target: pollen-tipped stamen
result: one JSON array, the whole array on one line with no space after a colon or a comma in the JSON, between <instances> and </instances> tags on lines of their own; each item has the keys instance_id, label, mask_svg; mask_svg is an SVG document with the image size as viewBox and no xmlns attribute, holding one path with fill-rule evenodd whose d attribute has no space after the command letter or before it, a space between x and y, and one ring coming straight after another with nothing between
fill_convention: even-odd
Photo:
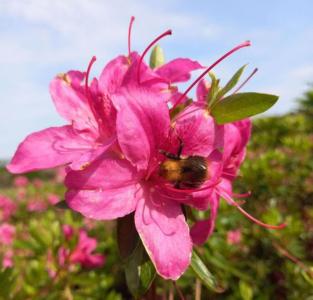
<instances>
[{"instance_id":1,"label":"pollen-tipped stamen","mask_svg":"<svg viewBox=\"0 0 313 300\"><path fill-rule=\"evenodd\" d=\"M89 88L89 77L91 69L93 65L96 60L96 58L97 57L93 56L88 65L86 73L85 82L85 91L88 102L91 110L96 119L97 119L97 114L96 112L93 104L92 101Z\"/></svg>"},{"instance_id":2,"label":"pollen-tipped stamen","mask_svg":"<svg viewBox=\"0 0 313 300\"><path fill-rule=\"evenodd\" d=\"M218 192L218 194L222 197L229 203L236 207L242 214L255 223L265 228L270 229L282 229L286 227L286 225L287 224L283 223L279 225L272 225L264 223L251 215L242 208L239 203L238 203L225 191L219 189Z\"/></svg>"},{"instance_id":3,"label":"pollen-tipped stamen","mask_svg":"<svg viewBox=\"0 0 313 300\"><path fill-rule=\"evenodd\" d=\"M240 44L229 51L217 60L211 65L203 72L199 75L197 79L192 83L182 95L176 102L173 107L174 108L188 93L201 79L217 65L222 61L233 53L240 49L251 45L250 41L245 41L245 42Z\"/></svg>"},{"instance_id":4,"label":"pollen-tipped stamen","mask_svg":"<svg viewBox=\"0 0 313 300\"><path fill-rule=\"evenodd\" d=\"M170 30L168 30L153 40L147 47L143 52L141 56L138 64L137 75L137 80L140 85L140 70L142 62L144 58L147 53L152 47L154 45L161 39L166 36L172 34L172 31Z\"/></svg>"},{"instance_id":5,"label":"pollen-tipped stamen","mask_svg":"<svg viewBox=\"0 0 313 300\"><path fill-rule=\"evenodd\" d=\"M133 15L130 20L129 26L128 29L128 56L130 56L131 50L131 34L134 21L135 21L135 17Z\"/></svg>"},{"instance_id":6,"label":"pollen-tipped stamen","mask_svg":"<svg viewBox=\"0 0 313 300\"><path fill-rule=\"evenodd\" d=\"M246 86L246 84L255 74L258 70L258 68L255 68L252 72L242 84L231 94L233 94L237 93L245 84Z\"/></svg>"}]
</instances>

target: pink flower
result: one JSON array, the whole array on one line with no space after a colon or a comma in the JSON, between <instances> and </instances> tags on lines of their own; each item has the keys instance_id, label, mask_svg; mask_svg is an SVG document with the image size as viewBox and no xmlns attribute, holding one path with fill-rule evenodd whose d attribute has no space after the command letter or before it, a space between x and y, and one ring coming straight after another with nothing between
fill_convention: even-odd
<instances>
[{"instance_id":1,"label":"pink flower","mask_svg":"<svg viewBox=\"0 0 313 300\"><path fill-rule=\"evenodd\" d=\"M9 198L5 196L0 195L0 221L7 221L11 216L11 215L15 213L16 209L16 204Z\"/></svg>"},{"instance_id":2,"label":"pink flower","mask_svg":"<svg viewBox=\"0 0 313 300\"><path fill-rule=\"evenodd\" d=\"M92 254L92 252L96 249L97 245L97 240L88 236L86 231L82 230L80 230L79 235L79 240L77 245L73 252L71 253L70 258L70 262L75 263L79 263L82 267L89 268L95 268L102 267L105 261L105 257L103 255L99 254Z\"/></svg>"},{"instance_id":3,"label":"pink flower","mask_svg":"<svg viewBox=\"0 0 313 300\"><path fill-rule=\"evenodd\" d=\"M30 212L41 212L46 210L47 208L47 204L43 201L39 199L31 199L27 204L27 210Z\"/></svg>"},{"instance_id":4,"label":"pink flower","mask_svg":"<svg viewBox=\"0 0 313 300\"><path fill-rule=\"evenodd\" d=\"M5 268L9 268L13 267L13 256L14 254L12 249L9 249L5 251L2 261L2 267Z\"/></svg>"},{"instance_id":5,"label":"pink flower","mask_svg":"<svg viewBox=\"0 0 313 300\"><path fill-rule=\"evenodd\" d=\"M241 241L241 230L239 229L235 230L232 230L227 232L227 243L230 245L235 245L240 243Z\"/></svg>"},{"instance_id":6,"label":"pink flower","mask_svg":"<svg viewBox=\"0 0 313 300\"><path fill-rule=\"evenodd\" d=\"M235 206L241 213L254 222L263 227L273 229L281 229L285 227L285 224L275 225L266 224L253 217L242 208L240 204L236 202L233 198L243 198L249 196L251 193L241 194L237 194L233 193L232 182L236 177L241 164L245 157L247 144L250 138L251 130L251 119L246 119L241 121L230 123L223 125L224 130L223 141L223 165L220 177L215 186L212 186L212 191L208 190L203 192L204 197L209 197L210 217L205 220L200 220L195 223L191 230L191 235L194 243L200 245L204 243L209 237L213 233L218 210L220 197L224 198L229 204ZM200 107L199 110L205 103L205 98L209 90L209 86L202 80L197 87L197 101L196 106Z\"/></svg>"},{"instance_id":7,"label":"pink flower","mask_svg":"<svg viewBox=\"0 0 313 300\"><path fill-rule=\"evenodd\" d=\"M29 181L27 177L25 176L18 176L14 178L14 186L19 187L24 187L28 185Z\"/></svg>"},{"instance_id":8,"label":"pink flower","mask_svg":"<svg viewBox=\"0 0 313 300\"><path fill-rule=\"evenodd\" d=\"M0 225L0 244L7 245L7 246L12 244L15 234L16 229L15 228L14 226L7 223L4 223Z\"/></svg>"},{"instance_id":9,"label":"pink flower","mask_svg":"<svg viewBox=\"0 0 313 300\"><path fill-rule=\"evenodd\" d=\"M74 250L72 251L64 247L61 247L58 252L58 256L59 264L63 267L66 263L73 264L79 264L83 267L88 268L95 268L102 267L105 261L105 257L100 254L91 254L96 249L97 245L97 240L88 236L86 230L79 230L79 239L77 244ZM69 228L67 227L66 231Z\"/></svg>"},{"instance_id":10,"label":"pink flower","mask_svg":"<svg viewBox=\"0 0 313 300\"><path fill-rule=\"evenodd\" d=\"M192 244L189 232L189 228L181 208L181 204L190 205L199 209L208 209L208 200L202 197L190 196L193 191L175 189L159 175L159 166L166 157L159 153L159 149L176 152L179 145L178 135L184 144L183 155L200 155L210 158L211 165L208 185L216 180L215 171L221 167L222 156L214 152L217 143L216 128L212 118L200 113L195 114L186 119L182 119L175 125L175 130L171 129L168 109L164 94L136 86L128 86L112 97L112 101L117 110L117 136L122 153L110 152L82 171L69 171L65 182L69 189L66 195L66 199L70 207L80 212L87 217L96 219L107 220L124 216L135 211L135 224L138 232L159 274L166 278L177 279L186 269L190 263ZM181 249L178 256L177 248Z\"/></svg>"},{"instance_id":11,"label":"pink flower","mask_svg":"<svg viewBox=\"0 0 313 300\"><path fill-rule=\"evenodd\" d=\"M59 200L61 200L59 196L55 194L48 194L47 198L48 202L52 205L54 205L59 202L61 201Z\"/></svg>"},{"instance_id":12,"label":"pink flower","mask_svg":"<svg viewBox=\"0 0 313 300\"><path fill-rule=\"evenodd\" d=\"M153 71L143 61L144 56L154 43L164 36L172 33L168 31L161 35L150 44L141 56L135 52L131 52L130 38L132 19L129 30L129 51L128 56L123 55L119 56L108 63L103 70L98 81L95 77L89 87L88 80L91 67L95 60L93 56L86 73L71 71L65 74L58 75L50 84L50 92L58 113L70 124L59 127L51 127L28 136L19 146L11 162L7 167L11 173L20 173L49 168L69 164L72 169L78 170L84 168L113 145L116 139L115 133L116 111L111 102L111 98L120 86L130 84L135 81L141 85L168 93L174 97L178 95L173 83L187 80L190 76L190 72L201 67L199 63L186 59L176 59ZM166 101L171 101L169 96Z\"/></svg>"},{"instance_id":13,"label":"pink flower","mask_svg":"<svg viewBox=\"0 0 313 300\"><path fill-rule=\"evenodd\" d=\"M67 224L63 224L65 225L62 225L62 230L64 235L67 240L71 239L72 235L73 237L74 231L73 227Z\"/></svg>"}]
</instances>

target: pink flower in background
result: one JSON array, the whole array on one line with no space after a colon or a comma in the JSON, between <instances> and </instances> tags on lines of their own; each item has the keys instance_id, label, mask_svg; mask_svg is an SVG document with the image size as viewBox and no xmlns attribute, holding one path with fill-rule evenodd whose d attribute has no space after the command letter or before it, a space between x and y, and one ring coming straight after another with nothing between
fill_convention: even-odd
<instances>
[{"instance_id":1,"label":"pink flower in background","mask_svg":"<svg viewBox=\"0 0 313 300\"><path fill-rule=\"evenodd\" d=\"M47 199L50 204L53 205L57 204L61 200L59 196L55 194L48 194Z\"/></svg>"},{"instance_id":2,"label":"pink flower in background","mask_svg":"<svg viewBox=\"0 0 313 300\"><path fill-rule=\"evenodd\" d=\"M44 182L39 178L35 178L32 182L35 187L39 189L43 187Z\"/></svg>"},{"instance_id":3,"label":"pink flower in background","mask_svg":"<svg viewBox=\"0 0 313 300\"><path fill-rule=\"evenodd\" d=\"M0 225L0 244L7 245L7 246L11 245L14 239L15 234L16 230L14 226L10 224L6 223L4 223Z\"/></svg>"},{"instance_id":4,"label":"pink flower in background","mask_svg":"<svg viewBox=\"0 0 313 300\"><path fill-rule=\"evenodd\" d=\"M11 216L11 215L15 213L16 209L16 204L9 198L5 196L1 195L0 196L0 221L7 221Z\"/></svg>"},{"instance_id":5,"label":"pink flower in background","mask_svg":"<svg viewBox=\"0 0 313 300\"><path fill-rule=\"evenodd\" d=\"M67 240L71 239L74 233L74 231L73 227L67 224L63 224L62 226L62 230L64 235Z\"/></svg>"},{"instance_id":6,"label":"pink flower in background","mask_svg":"<svg viewBox=\"0 0 313 300\"><path fill-rule=\"evenodd\" d=\"M81 229L79 232L79 236L78 243L72 251L69 249L63 246L59 249L58 254L58 260L60 265L63 266L66 264L79 264L85 268L98 268L103 266L105 262L105 257L101 254L93 254L93 253L97 246L97 239L89 237L86 231ZM64 233L69 240L74 232L69 233L72 229L69 225L65 225L63 228Z\"/></svg>"},{"instance_id":7,"label":"pink flower in background","mask_svg":"<svg viewBox=\"0 0 313 300\"><path fill-rule=\"evenodd\" d=\"M27 210L30 212L41 212L46 210L47 209L47 205L43 200L39 199L31 199L31 200L27 202Z\"/></svg>"},{"instance_id":8,"label":"pink flower in background","mask_svg":"<svg viewBox=\"0 0 313 300\"><path fill-rule=\"evenodd\" d=\"M235 245L240 243L241 241L241 236L242 238L241 231L242 230L238 229L236 230L232 230L227 232L227 243L230 245Z\"/></svg>"},{"instance_id":9,"label":"pink flower in background","mask_svg":"<svg viewBox=\"0 0 313 300\"><path fill-rule=\"evenodd\" d=\"M12 249L9 249L5 251L4 254L2 262L2 267L5 268L9 268L13 267L13 259L14 253Z\"/></svg>"},{"instance_id":10,"label":"pink flower in background","mask_svg":"<svg viewBox=\"0 0 313 300\"><path fill-rule=\"evenodd\" d=\"M18 176L16 177L15 177L13 182L14 186L19 188L20 187L26 187L29 183L29 181L27 177L25 176Z\"/></svg>"}]
</instances>

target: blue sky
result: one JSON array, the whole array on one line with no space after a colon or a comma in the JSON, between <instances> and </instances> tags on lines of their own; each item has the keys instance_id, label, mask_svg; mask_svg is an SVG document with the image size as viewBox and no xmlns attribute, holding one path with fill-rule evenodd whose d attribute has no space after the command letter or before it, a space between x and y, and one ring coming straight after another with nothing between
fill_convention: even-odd
<instances>
[{"instance_id":1,"label":"blue sky","mask_svg":"<svg viewBox=\"0 0 313 300\"><path fill-rule=\"evenodd\" d=\"M11 157L20 141L29 133L51 126L61 125L64 121L57 115L50 98L48 88L50 80L58 73L73 69L85 70L92 55L96 55L98 59L92 74L97 76L106 62L119 54L127 53L127 27L131 14L136 16L132 40L133 48L141 52L144 48L155 36L169 28L173 29L173 35L164 39L161 44L165 51L168 60L177 56L188 57L198 60L204 65L208 65L235 45L248 39L252 41L252 47L243 49L219 65L215 70L216 75L225 80L236 70L245 63L249 63L248 72L257 66L260 70L247 86L245 90L280 94L280 102L268 113L279 114L291 111L295 106L295 99L306 89L309 82L313 82L313 1L308 0L290 1L250 1L244 0L230 1L194 1L174 0L170 1L74 0L1 0L0 5L0 68L0 97L1 101L0 120L0 159Z\"/></svg>"}]
</instances>

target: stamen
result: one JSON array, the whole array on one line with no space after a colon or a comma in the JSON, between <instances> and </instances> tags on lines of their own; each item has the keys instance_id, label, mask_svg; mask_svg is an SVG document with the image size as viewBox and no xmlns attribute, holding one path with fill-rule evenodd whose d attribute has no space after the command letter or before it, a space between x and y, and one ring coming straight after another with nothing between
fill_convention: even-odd
<instances>
[{"instance_id":1,"label":"stamen","mask_svg":"<svg viewBox=\"0 0 313 300\"><path fill-rule=\"evenodd\" d=\"M128 56L130 56L131 50L131 33L133 25L135 18L133 15L130 20L129 26L128 29Z\"/></svg>"},{"instance_id":2,"label":"stamen","mask_svg":"<svg viewBox=\"0 0 313 300\"><path fill-rule=\"evenodd\" d=\"M244 43L240 44L225 54L216 61L203 72L199 75L197 79L193 82L176 102L173 107L175 107L188 93L203 77L217 65L222 61L233 53L240 49L251 45L250 41L245 41Z\"/></svg>"},{"instance_id":3,"label":"stamen","mask_svg":"<svg viewBox=\"0 0 313 300\"><path fill-rule=\"evenodd\" d=\"M238 203L233 200L231 196L222 190L218 190L218 194L224 198L228 202L235 206L242 214L255 223L265 228L270 229L282 229L286 227L286 225L287 224L283 223L279 225L272 225L264 223L261 221L257 219L244 210Z\"/></svg>"},{"instance_id":4,"label":"stamen","mask_svg":"<svg viewBox=\"0 0 313 300\"><path fill-rule=\"evenodd\" d=\"M168 189L169 191L173 191L178 193L187 194L201 191L209 189L213 187L218 183L216 182L215 182L211 184L201 188L193 189L178 189L173 187L169 185L164 185L164 188Z\"/></svg>"},{"instance_id":5,"label":"stamen","mask_svg":"<svg viewBox=\"0 0 313 300\"><path fill-rule=\"evenodd\" d=\"M195 112L201 109L201 107L199 106L195 108L195 109L188 112L184 112L186 111L184 110L176 116L174 118L172 122L173 123L177 121L179 119Z\"/></svg>"},{"instance_id":6,"label":"stamen","mask_svg":"<svg viewBox=\"0 0 313 300\"><path fill-rule=\"evenodd\" d=\"M97 115L95 111L94 106L93 106L91 97L89 87L88 80L89 82L89 76L92 66L96 60L96 58L97 57L93 56L89 63L86 73L85 84L85 91L88 101L90 107L95 117L95 119Z\"/></svg>"},{"instance_id":7,"label":"stamen","mask_svg":"<svg viewBox=\"0 0 313 300\"><path fill-rule=\"evenodd\" d=\"M162 34L152 41L147 47L144 51L140 58L138 65L137 74L137 80L140 85L140 69L143 59L147 53L151 48L154 44L156 44L159 40L168 35L171 35L172 33L172 31L170 30L168 30Z\"/></svg>"},{"instance_id":8,"label":"stamen","mask_svg":"<svg viewBox=\"0 0 313 300\"><path fill-rule=\"evenodd\" d=\"M232 193L232 196L235 198L243 198L250 197L252 193L250 192L252 191L248 191L248 192L240 194L234 193Z\"/></svg>"},{"instance_id":9,"label":"stamen","mask_svg":"<svg viewBox=\"0 0 313 300\"><path fill-rule=\"evenodd\" d=\"M241 85L231 94L233 94L237 93L249 80L253 77L258 70L258 68L255 68L253 71Z\"/></svg>"}]
</instances>

